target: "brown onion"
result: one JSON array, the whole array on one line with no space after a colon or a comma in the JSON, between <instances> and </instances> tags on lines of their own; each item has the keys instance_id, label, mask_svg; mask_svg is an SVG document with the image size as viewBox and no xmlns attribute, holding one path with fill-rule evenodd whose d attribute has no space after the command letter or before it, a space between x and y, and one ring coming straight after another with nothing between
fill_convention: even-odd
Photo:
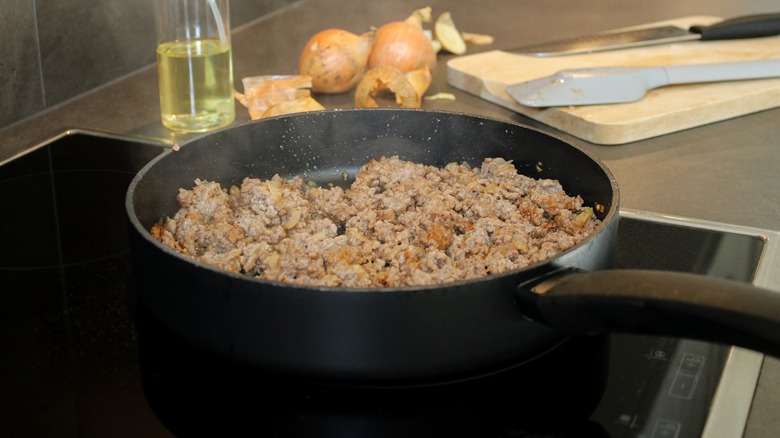
<instances>
[{"instance_id":1,"label":"brown onion","mask_svg":"<svg viewBox=\"0 0 780 438\"><path fill-rule=\"evenodd\" d=\"M433 68L436 63L436 54L430 41L423 31L418 19L411 17L405 21L390 22L377 29L375 43L368 60L369 68L384 66L396 67L404 73L424 68Z\"/></svg>"},{"instance_id":2,"label":"brown onion","mask_svg":"<svg viewBox=\"0 0 780 438\"><path fill-rule=\"evenodd\" d=\"M367 62L374 40L374 31L359 36L343 29L326 29L314 35L306 44L299 59L298 74L312 76L312 90L321 93L341 93L347 91L357 84L366 69Z\"/></svg>"}]
</instances>

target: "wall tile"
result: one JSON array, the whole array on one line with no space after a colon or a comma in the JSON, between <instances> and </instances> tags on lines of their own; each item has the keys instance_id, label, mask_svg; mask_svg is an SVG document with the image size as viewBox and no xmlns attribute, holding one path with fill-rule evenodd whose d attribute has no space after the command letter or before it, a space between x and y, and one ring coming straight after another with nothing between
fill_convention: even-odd
<instances>
[{"instance_id":1,"label":"wall tile","mask_svg":"<svg viewBox=\"0 0 780 438\"><path fill-rule=\"evenodd\" d=\"M47 105L56 104L135 70L144 65L154 62L154 51L156 42L152 0L52 0L36 2L42 64L42 69L45 86Z\"/></svg>"},{"instance_id":2,"label":"wall tile","mask_svg":"<svg viewBox=\"0 0 780 438\"><path fill-rule=\"evenodd\" d=\"M231 26L235 28L241 25L286 6L295 2L295 0L231 0L230 6L231 10Z\"/></svg>"},{"instance_id":3,"label":"wall tile","mask_svg":"<svg viewBox=\"0 0 780 438\"><path fill-rule=\"evenodd\" d=\"M32 0L25 1L6 1L0 2L0 29L3 29L4 37L3 42L0 46L0 127L4 126L44 109L44 103L38 65L37 46L35 36L35 27Z\"/></svg>"}]
</instances>

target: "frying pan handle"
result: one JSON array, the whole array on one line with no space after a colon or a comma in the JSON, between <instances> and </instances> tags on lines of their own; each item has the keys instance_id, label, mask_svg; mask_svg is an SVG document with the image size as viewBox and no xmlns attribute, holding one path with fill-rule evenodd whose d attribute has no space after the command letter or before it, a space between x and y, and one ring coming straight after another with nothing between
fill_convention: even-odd
<instances>
[{"instance_id":1,"label":"frying pan handle","mask_svg":"<svg viewBox=\"0 0 780 438\"><path fill-rule=\"evenodd\" d=\"M623 270L588 272L566 270L554 272L550 275L518 286L516 293L517 304L526 316L568 334L587 334L613 332L653 334L704 340L723 344L736 345L780 357L780 293L758 288L744 283L685 273L643 270Z\"/></svg>"}]
</instances>

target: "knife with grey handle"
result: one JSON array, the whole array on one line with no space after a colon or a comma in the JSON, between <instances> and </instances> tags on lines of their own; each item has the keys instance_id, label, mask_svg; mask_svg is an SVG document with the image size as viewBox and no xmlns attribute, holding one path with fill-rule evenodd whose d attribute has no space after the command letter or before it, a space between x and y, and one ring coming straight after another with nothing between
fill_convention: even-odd
<instances>
[{"instance_id":1,"label":"knife with grey handle","mask_svg":"<svg viewBox=\"0 0 780 438\"><path fill-rule=\"evenodd\" d=\"M708 41L764 37L780 35L780 13L748 15L729 19L707 26L693 26L687 29L676 26L663 26L623 31L611 31L512 49L507 52L543 57L569 55L679 42L692 41Z\"/></svg>"},{"instance_id":2,"label":"knife with grey handle","mask_svg":"<svg viewBox=\"0 0 780 438\"><path fill-rule=\"evenodd\" d=\"M775 78L780 76L780 59L766 59L768 60L648 67L607 67L564 70L553 75L508 86L506 92L524 106L537 107L571 106L633 102L642 99L648 90L668 85Z\"/></svg>"}]
</instances>

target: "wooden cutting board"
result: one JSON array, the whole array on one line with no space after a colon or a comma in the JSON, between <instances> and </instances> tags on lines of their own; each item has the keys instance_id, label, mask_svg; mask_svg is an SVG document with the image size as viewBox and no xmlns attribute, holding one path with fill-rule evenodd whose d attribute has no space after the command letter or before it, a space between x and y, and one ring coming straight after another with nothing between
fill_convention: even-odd
<instances>
[{"instance_id":1,"label":"wooden cutting board","mask_svg":"<svg viewBox=\"0 0 780 438\"><path fill-rule=\"evenodd\" d=\"M735 117L780 106L780 79L769 79L669 86L652 90L640 101L634 103L537 109L522 106L504 91L511 84L549 75L564 69L617 65L630 66L647 66L723 62L780 58L780 36L754 39L706 42L696 41L605 52L555 57L537 57L510 53L496 50L452 59L447 63L448 82L453 86L588 141L599 144L614 145L640 140ZM723 20L719 17L705 16L694 16L643 25L639 27L673 24L686 27L696 24L708 24Z\"/></svg>"}]
</instances>

